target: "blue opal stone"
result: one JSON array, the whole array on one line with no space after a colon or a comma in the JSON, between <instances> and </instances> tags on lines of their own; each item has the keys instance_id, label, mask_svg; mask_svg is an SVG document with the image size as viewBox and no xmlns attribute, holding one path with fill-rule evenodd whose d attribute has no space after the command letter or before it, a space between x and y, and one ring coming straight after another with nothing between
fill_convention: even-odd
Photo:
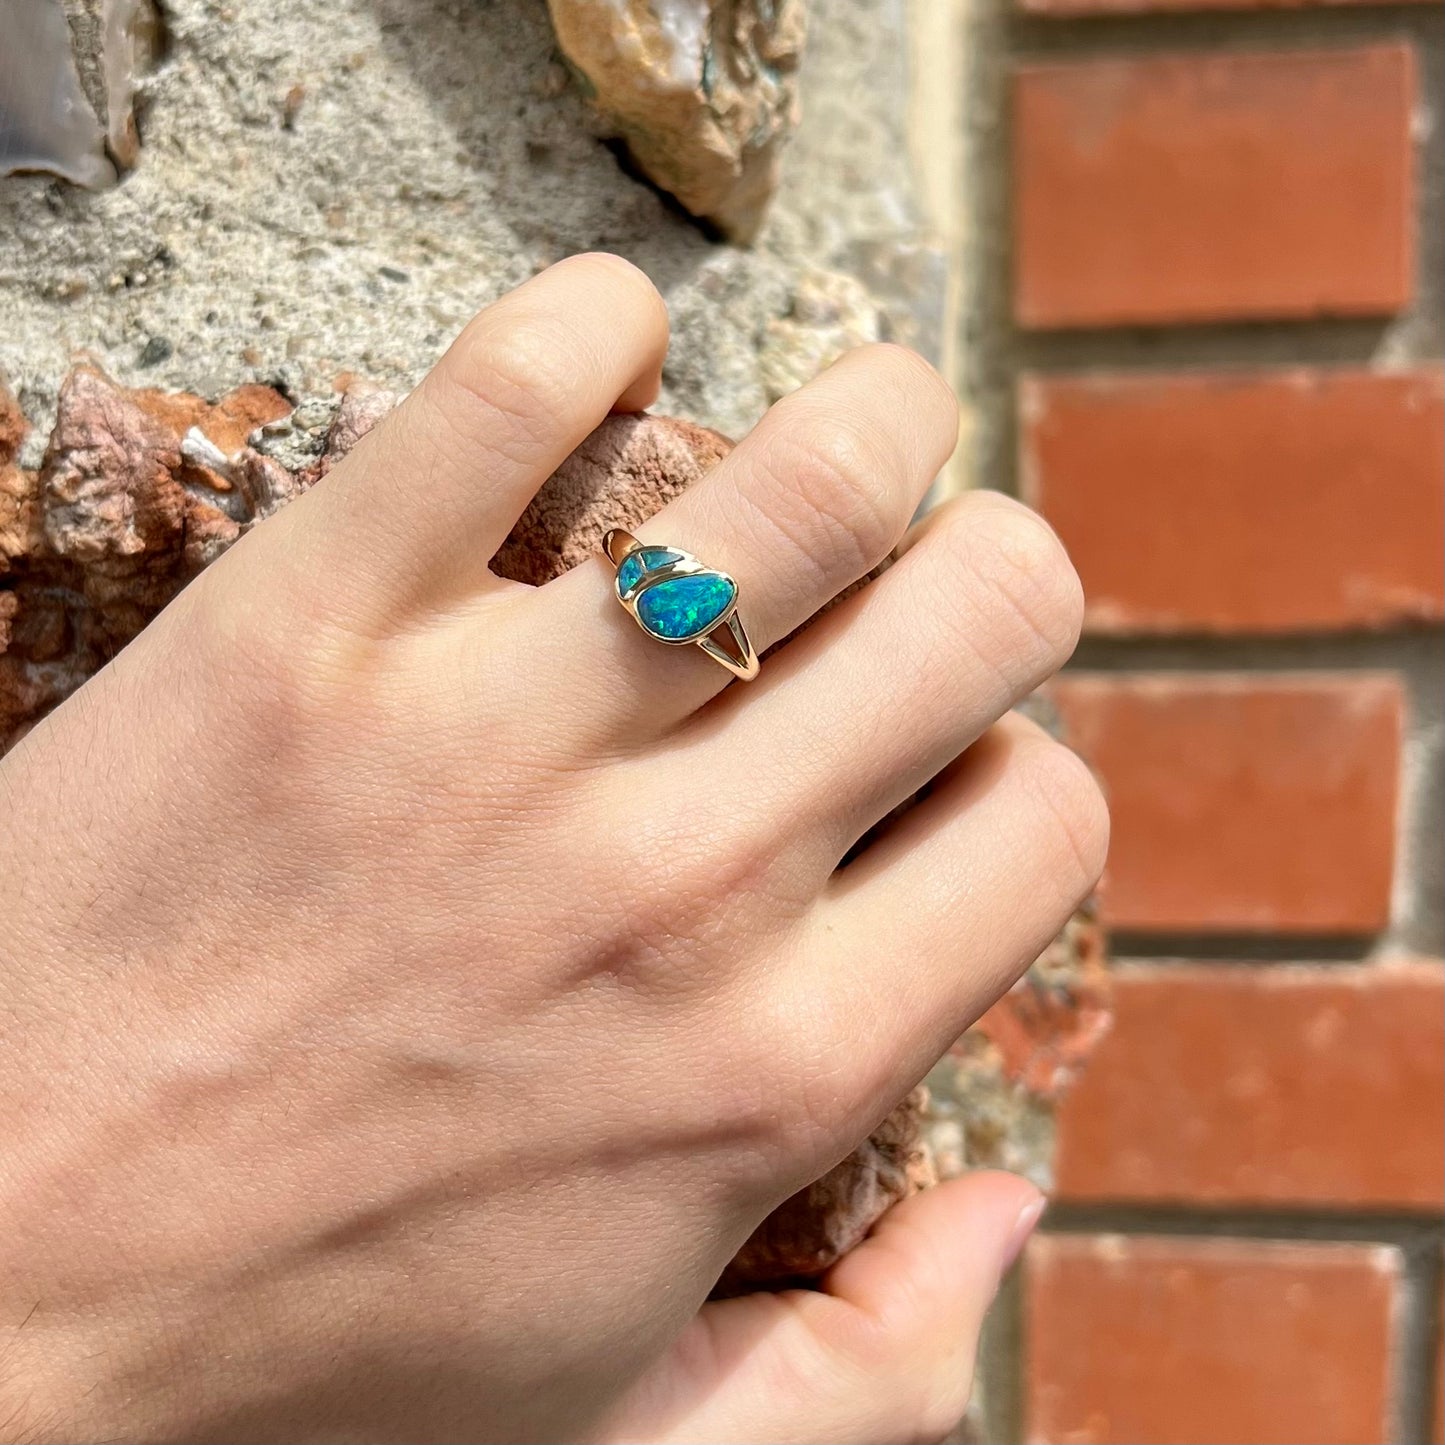
<instances>
[{"instance_id":1,"label":"blue opal stone","mask_svg":"<svg viewBox=\"0 0 1445 1445\"><path fill-rule=\"evenodd\" d=\"M624 594L632 588L646 571L653 570L680 559L681 554L665 548L644 548L630 554L617 569L617 587L619 594Z\"/></svg>"},{"instance_id":2,"label":"blue opal stone","mask_svg":"<svg viewBox=\"0 0 1445 1445\"><path fill-rule=\"evenodd\" d=\"M640 594L636 602L637 615L647 631L660 638L671 641L689 640L710 631L735 600L736 586L732 580L717 573L707 572L671 578L655 583Z\"/></svg>"}]
</instances>

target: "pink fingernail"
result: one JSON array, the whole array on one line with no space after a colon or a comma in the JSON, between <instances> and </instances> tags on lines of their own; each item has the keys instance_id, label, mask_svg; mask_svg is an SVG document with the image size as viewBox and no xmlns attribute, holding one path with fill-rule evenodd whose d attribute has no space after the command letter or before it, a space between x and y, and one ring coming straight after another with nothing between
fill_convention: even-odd
<instances>
[{"instance_id":1,"label":"pink fingernail","mask_svg":"<svg viewBox=\"0 0 1445 1445\"><path fill-rule=\"evenodd\" d=\"M1003 1256L1000 1277L1007 1273L1018 1257L1037 1225L1047 1206L1048 1200L1043 1194L1039 1194L1021 1209L1009 1235Z\"/></svg>"}]
</instances>

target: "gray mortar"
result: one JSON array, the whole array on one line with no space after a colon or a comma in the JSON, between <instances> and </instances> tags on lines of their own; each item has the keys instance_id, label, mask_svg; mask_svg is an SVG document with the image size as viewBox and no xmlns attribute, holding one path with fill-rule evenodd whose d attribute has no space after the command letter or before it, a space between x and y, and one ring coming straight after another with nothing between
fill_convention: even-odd
<instances>
[{"instance_id":1,"label":"gray mortar","mask_svg":"<svg viewBox=\"0 0 1445 1445\"><path fill-rule=\"evenodd\" d=\"M39 175L0 180L0 366L33 422L47 427L61 374L79 355L93 355L117 380L214 394L246 380L272 382L297 399L327 395L347 371L407 390L475 310L562 254L600 247L627 256L649 272L671 304L675 330L662 406L737 436L772 400L759 353L809 338L768 324L788 315L798 281L819 268L867 275L887 312L870 329L932 336L932 270L918 264L905 155L902 0L817 0L804 76L805 114L769 224L752 251L715 244L648 187L624 174L559 62L543 0L334 0L277 6L258 0L167 0L168 55L143 85L141 165L119 187L95 194ZM36 461L41 439L33 436L25 461Z\"/></svg>"}]
</instances>

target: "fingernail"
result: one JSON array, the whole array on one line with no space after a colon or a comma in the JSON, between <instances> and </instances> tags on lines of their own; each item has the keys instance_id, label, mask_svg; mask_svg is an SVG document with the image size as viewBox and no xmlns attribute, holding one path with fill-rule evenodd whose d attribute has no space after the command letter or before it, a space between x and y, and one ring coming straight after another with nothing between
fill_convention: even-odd
<instances>
[{"instance_id":1,"label":"fingernail","mask_svg":"<svg viewBox=\"0 0 1445 1445\"><path fill-rule=\"evenodd\" d=\"M1047 1198L1042 1194L1038 1194L1021 1209L1007 1239L1000 1270L1000 1279L1005 1275L1017 1259L1037 1225L1047 1206Z\"/></svg>"}]
</instances>

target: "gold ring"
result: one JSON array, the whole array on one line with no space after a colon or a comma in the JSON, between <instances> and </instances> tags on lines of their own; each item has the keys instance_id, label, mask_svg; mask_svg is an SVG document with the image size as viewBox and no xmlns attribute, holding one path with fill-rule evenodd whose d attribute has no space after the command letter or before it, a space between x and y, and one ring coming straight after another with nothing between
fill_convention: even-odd
<instances>
[{"instance_id":1,"label":"gold ring","mask_svg":"<svg viewBox=\"0 0 1445 1445\"><path fill-rule=\"evenodd\" d=\"M657 544L644 544L623 529L608 530L602 541L603 553L616 569L615 592L619 601L648 636L671 645L694 644L740 679L751 680L759 674L758 657L737 614L738 585L730 575L707 567L683 549Z\"/></svg>"}]
</instances>

